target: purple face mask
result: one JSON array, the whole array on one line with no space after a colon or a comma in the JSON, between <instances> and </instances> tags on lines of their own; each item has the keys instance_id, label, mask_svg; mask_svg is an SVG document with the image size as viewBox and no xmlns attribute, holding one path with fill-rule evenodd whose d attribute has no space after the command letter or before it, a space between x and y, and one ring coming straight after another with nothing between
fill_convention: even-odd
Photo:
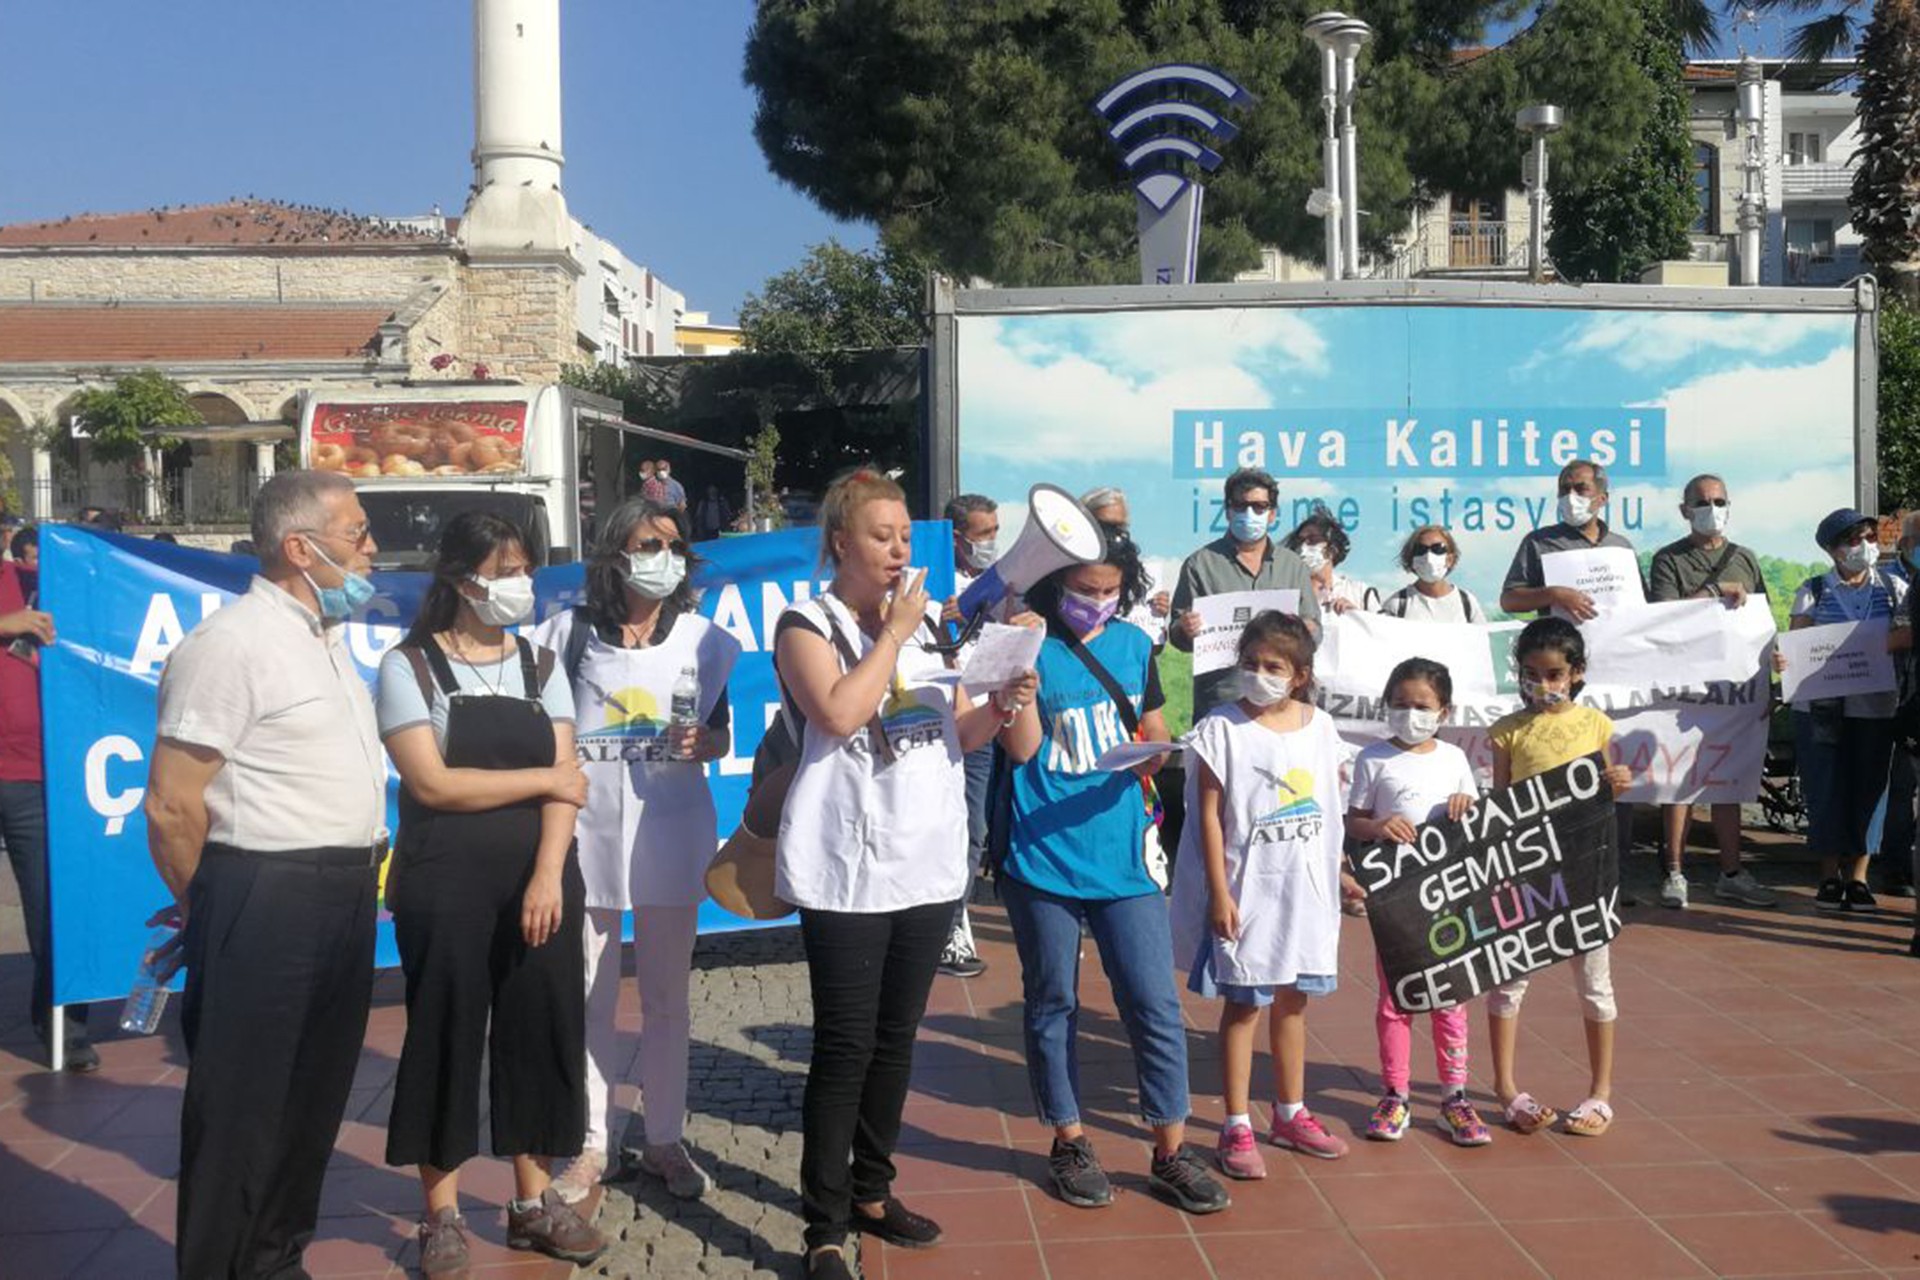
<instances>
[{"instance_id":1,"label":"purple face mask","mask_svg":"<svg viewBox=\"0 0 1920 1280\"><path fill-rule=\"evenodd\" d=\"M1068 590L1063 590L1059 605L1060 618L1079 635L1084 636L1101 627L1115 615L1118 609L1118 597L1099 600Z\"/></svg>"}]
</instances>

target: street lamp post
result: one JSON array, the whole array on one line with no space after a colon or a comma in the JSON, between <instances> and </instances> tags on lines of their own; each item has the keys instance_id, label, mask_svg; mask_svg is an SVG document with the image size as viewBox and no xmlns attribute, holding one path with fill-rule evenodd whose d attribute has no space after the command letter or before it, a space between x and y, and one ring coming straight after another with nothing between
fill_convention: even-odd
<instances>
[{"instance_id":1,"label":"street lamp post","mask_svg":"<svg viewBox=\"0 0 1920 1280\"><path fill-rule=\"evenodd\" d=\"M1737 99L1736 120L1744 128L1743 187L1738 200L1738 284L1747 287L1758 286L1764 216L1763 200L1758 181L1762 146L1763 102L1762 75L1760 65L1751 55L1743 54L1738 65L1736 77Z\"/></svg>"},{"instance_id":2,"label":"street lamp post","mask_svg":"<svg viewBox=\"0 0 1920 1280\"><path fill-rule=\"evenodd\" d=\"M1315 14L1305 25L1305 32L1320 52L1322 81L1321 103L1324 123L1322 188L1309 199L1308 210L1324 220L1324 269L1326 280L1336 280L1342 277L1343 242L1341 137L1339 133L1340 83L1339 56L1331 36L1332 31L1348 22L1347 16L1338 10Z\"/></svg>"},{"instance_id":3,"label":"street lamp post","mask_svg":"<svg viewBox=\"0 0 1920 1280\"><path fill-rule=\"evenodd\" d=\"M1363 20L1351 17L1329 30L1328 38L1339 58L1339 76L1342 207L1341 211L1344 229L1343 272L1348 279L1359 276L1357 134L1352 116L1357 84L1357 59L1360 51L1371 38L1372 30Z\"/></svg>"},{"instance_id":4,"label":"street lamp post","mask_svg":"<svg viewBox=\"0 0 1920 1280\"><path fill-rule=\"evenodd\" d=\"M1521 109L1514 118L1517 128L1530 139L1530 149L1523 166L1523 176L1529 203L1528 264L1530 282L1541 283L1544 279L1548 171L1547 136L1562 128L1562 112L1556 105L1536 104Z\"/></svg>"}]
</instances>

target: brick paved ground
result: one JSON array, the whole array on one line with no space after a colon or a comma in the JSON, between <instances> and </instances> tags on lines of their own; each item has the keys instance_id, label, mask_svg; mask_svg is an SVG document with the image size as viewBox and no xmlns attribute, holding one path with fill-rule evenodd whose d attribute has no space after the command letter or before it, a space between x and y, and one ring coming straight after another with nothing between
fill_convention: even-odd
<instances>
[{"instance_id":1,"label":"brick paved ground","mask_svg":"<svg viewBox=\"0 0 1920 1280\"><path fill-rule=\"evenodd\" d=\"M1082 1065L1091 1131L1121 1190L1107 1211L1070 1211L1044 1191L1045 1134L1034 1121L1020 1056L1017 970L1003 916L988 906L976 924L992 969L970 984L940 979L923 1032L899 1163L901 1194L946 1224L948 1243L919 1255L872 1247L862 1262L869 1280L1284 1276L1565 1277L1920 1275L1920 963L1907 958L1908 904L1870 918L1822 919L1811 912L1805 867L1774 861L1758 868L1762 880L1793 887L1793 900L1776 914L1725 909L1707 902L1684 914L1636 907L1614 961L1622 1011L1617 1127L1601 1140L1499 1133L1491 1148L1457 1152L1433 1133L1430 1059L1415 1052L1418 1130L1396 1147L1359 1143L1345 1161L1313 1164L1270 1149L1268 1181L1234 1186L1235 1208L1213 1219L1189 1220L1144 1193L1145 1139L1130 1121L1131 1073L1106 982L1088 965ZM804 972L792 930L703 941L698 959L691 1143L720 1184L710 1201L682 1206L645 1178L610 1185L599 1221L618 1241L592 1273L612 1276L797 1275L797 1114L808 1041ZM0 957L0 1277L139 1277L168 1275L181 1060L172 1035L103 1043L106 1069L91 1079L46 1075L24 1027L25 958ZM395 975L384 976L310 1266L316 1275L399 1275L412 1262L416 1185L379 1158L403 1013ZM1315 1107L1348 1136L1363 1125L1375 1091L1371 952L1364 930L1345 932L1340 994L1314 1006L1309 1082ZM1522 1051L1523 1083L1564 1110L1585 1084L1578 1019L1564 974L1552 973L1530 995ZM479 1160L464 1182L484 1276L569 1274L502 1249L505 1166ZM1197 1143L1211 1145L1219 1121L1210 1007L1191 1001ZM0 951L18 950L18 930L3 901L12 884L0 874ZM1484 1023L1475 1011L1475 1094L1485 1103ZM629 982L620 1017L630 1031L637 1018ZM1651 901L1651 869L1641 860L1635 886Z\"/></svg>"}]
</instances>

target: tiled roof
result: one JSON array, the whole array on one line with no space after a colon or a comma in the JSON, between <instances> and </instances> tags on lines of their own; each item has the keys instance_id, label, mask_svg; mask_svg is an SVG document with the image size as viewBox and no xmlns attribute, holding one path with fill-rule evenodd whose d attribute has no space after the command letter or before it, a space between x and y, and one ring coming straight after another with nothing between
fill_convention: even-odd
<instances>
[{"instance_id":1,"label":"tiled roof","mask_svg":"<svg viewBox=\"0 0 1920 1280\"><path fill-rule=\"evenodd\" d=\"M343 306L338 307L32 303L0 304L0 364L31 363L61 364L221 362L245 360L344 360L364 355L380 324L392 314L391 307Z\"/></svg>"},{"instance_id":2,"label":"tiled roof","mask_svg":"<svg viewBox=\"0 0 1920 1280\"><path fill-rule=\"evenodd\" d=\"M0 226L0 247L76 247L294 245L315 249L333 245L412 244L448 244L448 235L340 211L247 198L224 203L107 214L76 214L56 220ZM456 223L448 219L449 233Z\"/></svg>"}]
</instances>

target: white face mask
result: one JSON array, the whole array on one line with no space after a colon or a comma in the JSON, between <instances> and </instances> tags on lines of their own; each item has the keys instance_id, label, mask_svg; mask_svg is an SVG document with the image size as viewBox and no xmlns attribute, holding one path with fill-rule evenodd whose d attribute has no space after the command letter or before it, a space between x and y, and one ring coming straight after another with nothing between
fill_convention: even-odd
<instances>
[{"instance_id":1,"label":"white face mask","mask_svg":"<svg viewBox=\"0 0 1920 1280\"><path fill-rule=\"evenodd\" d=\"M1392 737L1410 746L1418 746L1435 736L1441 721L1441 713L1435 710L1420 708L1390 708L1387 713L1386 721Z\"/></svg>"},{"instance_id":2,"label":"white face mask","mask_svg":"<svg viewBox=\"0 0 1920 1280\"><path fill-rule=\"evenodd\" d=\"M1277 675L1240 668L1238 672L1239 696L1259 707L1265 708L1285 701L1293 695L1293 675Z\"/></svg>"},{"instance_id":3,"label":"white face mask","mask_svg":"<svg viewBox=\"0 0 1920 1280\"><path fill-rule=\"evenodd\" d=\"M1429 552L1415 556L1412 561L1413 571L1421 582L1431 583L1443 580L1449 573L1448 556L1443 553L1433 553Z\"/></svg>"},{"instance_id":4,"label":"white face mask","mask_svg":"<svg viewBox=\"0 0 1920 1280\"><path fill-rule=\"evenodd\" d=\"M1577 527L1583 527L1593 518L1597 505L1589 496L1573 492L1569 492L1559 496L1557 511L1558 517L1563 523Z\"/></svg>"},{"instance_id":5,"label":"white face mask","mask_svg":"<svg viewBox=\"0 0 1920 1280\"><path fill-rule=\"evenodd\" d=\"M1317 573L1329 564L1329 556L1325 543L1304 543L1299 549L1299 556L1310 573Z\"/></svg>"},{"instance_id":6,"label":"white face mask","mask_svg":"<svg viewBox=\"0 0 1920 1280\"><path fill-rule=\"evenodd\" d=\"M983 573L993 565L998 557L997 541L990 539L983 541L967 541L967 559L969 567L977 573Z\"/></svg>"},{"instance_id":7,"label":"white face mask","mask_svg":"<svg viewBox=\"0 0 1920 1280\"><path fill-rule=\"evenodd\" d=\"M629 572L626 583L641 596L648 599L664 599L675 591L685 578L686 568L685 558L663 548L653 553L628 553Z\"/></svg>"},{"instance_id":8,"label":"white face mask","mask_svg":"<svg viewBox=\"0 0 1920 1280\"><path fill-rule=\"evenodd\" d=\"M1716 535L1722 533L1727 528L1730 518L1730 506L1717 506L1704 504L1690 508L1688 514L1691 527L1694 532L1704 535Z\"/></svg>"},{"instance_id":9,"label":"white face mask","mask_svg":"<svg viewBox=\"0 0 1920 1280\"><path fill-rule=\"evenodd\" d=\"M1851 544L1844 549L1841 561L1841 567L1850 573L1860 573L1869 570L1877 563L1879 556L1879 549L1876 541L1870 537L1861 543Z\"/></svg>"},{"instance_id":10,"label":"white face mask","mask_svg":"<svg viewBox=\"0 0 1920 1280\"><path fill-rule=\"evenodd\" d=\"M535 602L535 590L532 578L526 575L489 579L475 574L468 580L487 592L483 598L465 597L480 621L490 626L507 627L523 623L531 617Z\"/></svg>"}]
</instances>

